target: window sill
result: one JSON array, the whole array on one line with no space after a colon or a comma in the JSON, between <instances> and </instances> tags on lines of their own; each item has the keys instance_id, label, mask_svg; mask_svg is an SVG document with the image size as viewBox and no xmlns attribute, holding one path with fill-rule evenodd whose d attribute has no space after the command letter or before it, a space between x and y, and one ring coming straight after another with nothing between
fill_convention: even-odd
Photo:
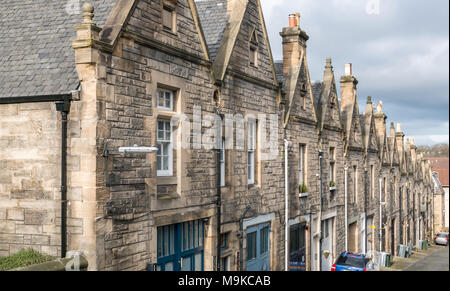
<instances>
[{"instance_id":1,"label":"window sill","mask_svg":"<svg viewBox=\"0 0 450 291\"><path fill-rule=\"evenodd\" d=\"M171 194L158 194L157 197L158 200L175 200L181 198L181 196L179 194L175 193Z\"/></svg>"},{"instance_id":2,"label":"window sill","mask_svg":"<svg viewBox=\"0 0 450 291\"><path fill-rule=\"evenodd\" d=\"M305 198L309 196L309 193L299 193L299 198Z\"/></svg>"},{"instance_id":3,"label":"window sill","mask_svg":"<svg viewBox=\"0 0 450 291\"><path fill-rule=\"evenodd\" d=\"M333 191L337 190L337 188L335 187L330 187L330 192Z\"/></svg>"}]
</instances>

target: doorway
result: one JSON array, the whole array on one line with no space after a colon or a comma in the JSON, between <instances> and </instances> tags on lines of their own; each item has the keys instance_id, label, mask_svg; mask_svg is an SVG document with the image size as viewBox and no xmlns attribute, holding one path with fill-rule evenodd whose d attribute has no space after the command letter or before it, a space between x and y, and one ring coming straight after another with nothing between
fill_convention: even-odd
<instances>
[{"instance_id":1,"label":"doorway","mask_svg":"<svg viewBox=\"0 0 450 291\"><path fill-rule=\"evenodd\" d=\"M247 242L247 252L246 261L247 271L270 271L270 224L268 223L258 225L247 228L246 240Z\"/></svg>"},{"instance_id":2,"label":"doorway","mask_svg":"<svg viewBox=\"0 0 450 291\"><path fill-rule=\"evenodd\" d=\"M321 258L321 271L330 271L333 263L334 252L333 251L333 247L334 219L332 218L327 220L322 221L322 230L321 251L322 251Z\"/></svg>"}]
</instances>

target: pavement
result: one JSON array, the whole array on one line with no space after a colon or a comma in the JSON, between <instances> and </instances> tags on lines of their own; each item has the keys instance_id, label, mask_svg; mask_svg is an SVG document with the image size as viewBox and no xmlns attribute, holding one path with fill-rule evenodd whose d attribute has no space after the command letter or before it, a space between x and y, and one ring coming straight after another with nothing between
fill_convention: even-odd
<instances>
[{"instance_id":1,"label":"pavement","mask_svg":"<svg viewBox=\"0 0 450 291\"><path fill-rule=\"evenodd\" d=\"M380 271L449 271L449 254L450 252L449 247L433 245L429 245L428 249L426 250L413 251L412 257L408 258L393 257L391 268L380 268Z\"/></svg>"}]
</instances>

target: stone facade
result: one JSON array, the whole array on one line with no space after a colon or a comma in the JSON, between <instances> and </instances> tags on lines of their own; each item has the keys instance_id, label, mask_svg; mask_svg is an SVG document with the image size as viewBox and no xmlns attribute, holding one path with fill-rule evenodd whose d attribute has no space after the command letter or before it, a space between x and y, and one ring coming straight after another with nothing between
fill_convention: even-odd
<instances>
[{"instance_id":1,"label":"stone facade","mask_svg":"<svg viewBox=\"0 0 450 291\"><path fill-rule=\"evenodd\" d=\"M95 7L87 3L82 7L83 19L77 17L76 38L59 49L67 50L68 61L79 80L78 92L66 92L72 96L67 125L67 188L63 189L61 170L62 118L53 101L37 102L35 96L0 96L0 256L7 256L29 247L56 256L61 256L61 189L67 191L67 248L85 252L91 270L145 270L149 265L169 269L173 262L165 261L164 235L183 236L194 225L204 225L193 231L195 250L202 259L200 265L192 263L192 269L213 270L218 266L230 270L246 270L250 269L283 270L286 262L285 229L289 231L289 242L294 242L291 229L301 225L300 245L306 270L326 270L341 252L349 249L358 252L383 251L397 253L398 245L430 238L433 190L430 166L416 150L413 141L405 141L401 128L386 130L386 117L379 105L375 114L369 98L364 115L360 115L356 91L357 80L350 71L341 78L341 97L339 101L331 59L327 59L322 83L311 83L306 53L308 35L301 29L298 14L289 27L282 30L284 56L282 63L274 63L260 3L256 0L104 0ZM170 173L161 174L163 158L160 153L122 153L118 148L161 146L160 123L170 122L171 145L168 166ZM225 136L225 149L221 152L210 147L215 142L207 135L224 125L215 118L219 113L225 121L233 116L231 127L223 126L233 137ZM267 258L252 257L254 238L267 234ZM252 116L255 120L255 148L251 147L250 137ZM161 105L161 91L170 93L170 106ZM285 210L285 177L288 181L289 216ZM285 172L285 139L288 143L288 173ZM220 240L223 244L219 265L217 247ZM219 188L219 167L223 173L223 185ZM102 20L98 24L94 15L98 10ZM218 13L212 24L208 13ZM182 250L172 250L179 256L186 247L183 242ZM218 231L218 209L222 212ZM380 226L380 195L382 201Z\"/></svg>"}]
</instances>

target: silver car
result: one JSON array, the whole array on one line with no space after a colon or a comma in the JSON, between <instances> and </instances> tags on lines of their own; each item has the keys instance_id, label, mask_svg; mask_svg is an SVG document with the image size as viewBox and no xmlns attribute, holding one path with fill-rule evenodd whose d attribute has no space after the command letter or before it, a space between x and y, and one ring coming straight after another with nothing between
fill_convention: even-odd
<instances>
[{"instance_id":1,"label":"silver car","mask_svg":"<svg viewBox=\"0 0 450 291\"><path fill-rule=\"evenodd\" d=\"M449 233L438 233L435 238L435 244L438 245L443 245L448 246L448 243Z\"/></svg>"}]
</instances>

